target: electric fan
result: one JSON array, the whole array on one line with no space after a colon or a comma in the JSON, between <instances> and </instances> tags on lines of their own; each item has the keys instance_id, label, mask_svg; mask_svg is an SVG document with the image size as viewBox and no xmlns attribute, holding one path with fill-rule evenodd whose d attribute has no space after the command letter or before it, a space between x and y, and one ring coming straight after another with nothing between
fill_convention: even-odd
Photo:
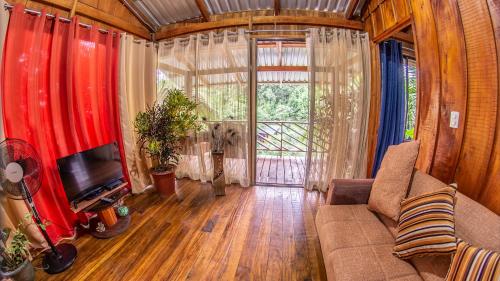
<instances>
[{"instance_id":1,"label":"electric fan","mask_svg":"<svg viewBox=\"0 0 500 281\"><path fill-rule=\"evenodd\" d=\"M32 198L39 189L41 185L42 171L42 165L41 161L33 147L23 140L9 138L0 143L0 185L6 193L9 198L17 200L25 200L31 209L34 220L38 225L42 225L42 221L36 208ZM43 264L44 270L48 273L53 274L61 272L70 267L76 259L77 251L73 245L65 243L55 246L50 239L44 227L40 227L42 234L50 247L50 251L47 251L43 259Z\"/></svg>"}]
</instances>

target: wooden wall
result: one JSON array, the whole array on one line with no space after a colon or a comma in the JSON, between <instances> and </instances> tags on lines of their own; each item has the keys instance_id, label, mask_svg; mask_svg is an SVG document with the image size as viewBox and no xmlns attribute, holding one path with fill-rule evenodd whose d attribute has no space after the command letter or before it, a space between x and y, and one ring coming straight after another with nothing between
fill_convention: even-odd
<instances>
[{"instance_id":1,"label":"wooden wall","mask_svg":"<svg viewBox=\"0 0 500 281\"><path fill-rule=\"evenodd\" d=\"M373 0L367 4L367 7L362 20L365 22L365 29L369 32L371 37L374 42L378 42L401 29L401 27L409 25L411 20L410 9L409 11L407 0Z\"/></svg>"},{"instance_id":2,"label":"wooden wall","mask_svg":"<svg viewBox=\"0 0 500 281\"><path fill-rule=\"evenodd\" d=\"M58 13L62 17L69 18L74 2L76 1L75 14L79 16L81 22L102 27L106 29L117 29L121 31L127 32L145 39L151 39L150 32L127 8L120 0L34 0L6 0L7 3L12 4L20 3L31 9L38 10L45 8L46 12L52 14Z\"/></svg>"},{"instance_id":3,"label":"wooden wall","mask_svg":"<svg viewBox=\"0 0 500 281\"><path fill-rule=\"evenodd\" d=\"M393 0L372 0L364 14L365 28L370 34L373 41L378 42L390 38L393 33L408 25L412 25L417 60L418 76L418 109L417 138L421 140L422 144L417 164L418 168L448 183L456 182L460 191L500 214L500 115L499 111L500 37L500 2L496 0L409 0L405 1ZM459 129L449 128L450 112L455 111L460 112ZM394 15L409 15L410 19L405 24L394 20ZM378 112L378 105L375 101L372 105L372 112ZM375 71L373 79L380 79L379 74ZM378 122L372 122L372 126L378 126ZM407 11L400 11L403 6ZM373 94L378 95L376 89Z\"/></svg>"}]
</instances>

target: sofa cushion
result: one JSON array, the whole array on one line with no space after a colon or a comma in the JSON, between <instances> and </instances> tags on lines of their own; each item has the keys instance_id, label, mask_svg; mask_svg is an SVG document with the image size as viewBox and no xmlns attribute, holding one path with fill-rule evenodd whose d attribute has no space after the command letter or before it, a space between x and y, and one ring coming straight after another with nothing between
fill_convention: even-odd
<instances>
[{"instance_id":1,"label":"sofa cushion","mask_svg":"<svg viewBox=\"0 0 500 281\"><path fill-rule=\"evenodd\" d=\"M394 263L399 263L395 257L387 258L387 254L391 256L391 252L394 242L394 238L390 232L375 214L368 210L366 205L324 205L319 208L316 217L316 225L329 280L421 280L415 270L411 270L411 266L407 262L401 261L400 265L403 269L402 274L388 275L383 271L388 270L384 267L385 261L390 261ZM365 264L361 264L357 261L359 255L364 256L363 252L367 249L370 249L371 260L364 260L365 261L375 262L377 266L378 277L374 279L367 279L363 276L376 276L368 274L370 263ZM350 258L357 260L350 265L344 265L333 267L332 263L337 251L351 253ZM359 274L359 269L365 269L364 273ZM379 257L384 262L378 262ZM359 258L363 260L363 256Z\"/></svg>"},{"instance_id":2,"label":"sofa cushion","mask_svg":"<svg viewBox=\"0 0 500 281\"><path fill-rule=\"evenodd\" d=\"M320 207L316 219L317 229L321 244L322 251L328 253L336 249L363 246L370 245L393 244L394 239L388 230L381 221L377 218L375 214L366 209L366 205L326 205ZM334 214L338 214L336 217Z\"/></svg>"},{"instance_id":3,"label":"sofa cushion","mask_svg":"<svg viewBox=\"0 0 500 281\"><path fill-rule=\"evenodd\" d=\"M322 249L327 252L330 252L337 249L369 245L375 245L392 244L394 240L390 233L381 222L355 221L342 221L340 222L331 222L321 227L319 231L319 236L323 238Z\"/></svg>"},{"instance_id":4,"label":"sofa cushion","mask_svg":"<svg viewBox=\"0 0 500 281\"><path fill-rule=\"evenodd\" d=\"M425 173L415 169L412 179L409 191L408 197L412 197L439 190L448 186L448 185L433 177Z\"/></svg>"},{"instance_id":5,"label":"sofa cushion","mask_svg":"<svg viewBox=\"0 0 500 281\"><path fill-rule=\"evenodd\" d=\"M480 247L487 248L500 252L500 217L480 204L457 191L456 197L455 214L455 224L456 236L472 244ZM414 174L409 192L409 197L415 196L438 190L448 185L429 175L417 170ZM460 192L460 185L458 189Z\"/></svg>"},{"instance_id":6,"label":"sofa cushion","mask_svg":"<svg viewBox=\"0 0 500 281\"><path fill-rule=\"evenodd\" d=\"M380 213L396 221L398 220L401 200L405 198L409 187L411 178L419 148L419 141L412 141L393 146L390 146L385 154L380 167L375 178L371 191L368 203L370 210Z\"/></svg>"},{"instance_id":7,"label":"sofa cushion","mask_svg":"<svg viewBox=\"0 0 500 281\"><path fill-rule=\"evenodd\" d=\"M422 280L413 266L409 263L399 259L392 255L392 245L369 245L369 246L346 248L337 249L332 252L326 257L325 264L328 270L328 280L343 281L379 281L383 280L404 281Z\"/></svg>"},{"instance_id":8,"label":"sofa cushion","mask_svg":"<svg viewBox=\"0 0 500 281\"><path fill-rule=\"evenodd\" d=\"M443 281L445 278L450 266L451 262L451 255L443 255L441 256L436 256L416 257L412 258L411 262L417 270L420 275L424 281Z\"/></svg>"},{"instance_id":9,"label":"sofa cushion","mask_svg":"<svg viewBox=\"0 0 500 281\"><path fill-rule=\"evenodd\" d=\"M457 250L454 256L448 273L445 280L449 281L458 280L469 280L492 281L496 281L500 280L500 253L485 249L474 247L459 239Z\"/></svg>"},{"instance_id":10,"label":"sofa cushion","mask_svg":"<svg viewBox=\"0 0 500 281\"><path fill-rule=\"evenodd\" d=\"M488 209L477 202L458 192L455 212L456 236L466 241L470 244L478 247L485 248L500 252L500 217Z\"/></svg>"},{"instance_id":11,"label":"sofa cushion","mask_svg":"<svg viewBox=\"0 0 500 281\"><path fill-rule=\"evenodd\" d=\"M396 238L397 234L397 227L398 223L387 217L383 215L379 214L376 215L379 217L379 218L387 228L394 238Z\"/></svg>"},{"instance_id":12,"label":"sofa cushion","mask_svg":"<svg viewBox=\"0 0 500 281\"><path fill-rule=\"evenodd\" d=\"M443 254L452 254L456 249L455 226L454 219L455 189L451 187L447 187L437 191L423 194L403 200L401 204L401 213L398 224L398 234L396 238L394 250L396 256L405 259L415 256Z\"/></svg>"},{"instance_id":13,"label":"sofa cushion","mask_svg":"<svg viewBox=\"0 0 500 281\"><path fill-rule=\"evenodd\" d=\"M316 217L316 222L317 226L323 225L331 221L344 221L361 220L365 221L370 220L377 220L373 213L367 210L366 204L360 204L358 205L324 205L319 207Z\"/></svg>"}]
</instances>

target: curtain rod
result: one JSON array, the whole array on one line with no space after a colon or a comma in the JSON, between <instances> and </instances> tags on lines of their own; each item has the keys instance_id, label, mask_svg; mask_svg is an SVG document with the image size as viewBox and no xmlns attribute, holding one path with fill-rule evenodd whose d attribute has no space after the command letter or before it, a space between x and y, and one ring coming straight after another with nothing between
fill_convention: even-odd
<instances>
[{"instance_id":1,"label":"curtain rod","mask_svg":"<svg viewBox=\"0 0 500 281\"><path fill-rule=\"evenodd\" d=\"M262 32L266 33L271 32L291 32L304 33L308 33L311 31L307 30L248 30L250 31L245 31L245 33L257 33Z\"/></svg>"},{"instance_id":2,"label":"curtain rod","mask_svg":"<svg viewBox=\"0 0 500 281\"><path fill-rule=\"evenodd\" d=\"M27 13L37 15L41 15L41 12L36 10L25 8L24 7L24 11ZM88 29L92 29L94 27L91 25L87 24L80 22L79 21L79 25ZM6 3L4 5L4 9L8 10L12 10L14 6L10 4ZM59 17L59 20L63 22L70 23L71 19L66 18L62 17ZM102 33L109 33L110 31L104 29L98 28L97 30ZM49 18L55 19L55 15L47 13L46 12L46 16ZM134 40L134 43L140 43L143 41L141 40ZM117 32L113 32L113 36L118 35L116 34L122 35ZM147 40L143 40L147 42L148 44Z\"/></svg>"},{"instance_id":3,"label":"curtain rod","mask_svg":"<svg viewBox=\"0 0 500 281\"><path fill-rule=\"evenodd\" d=\"M203 40L207 40L209 37L209 35L201 32L200 33L192 34L188 36L184 37L171 38L166 40L161 41L161 43L169 44L173 44L174 39L178 39L182 41L189 41L191 37L193 37L194 35L195 40L198 36ZM246 34L258 33L263 32L261 33L278 32L293 32L308 33L311 31L307 30L244 30L243 33ZM218 33L213 31L212 31L213 36L216 37L222 37L226 34L223 32ZM232 31L227 31L227 35L234 36L234 35L238 35L240 34L237 30L236 32Z\"/></svg>"},{"instance_id":4,"label":"curtain rod","mask_svg":"<svg viewBox=\"0 0 500 281\"><path fill-rule=\"evenodd\" d=\"M27 13L38 15L41 15L41 12L36 10L25 8L24 7L24 11ZM3 7L7 10L12 10L12 9L14 6L10 4L5 3ZM87 24L79 22L79 25L86 28L91 29L92 27L92 25ZM71 22L71 19L66 18L62 17L59 17L59 20L63 22L67 22L67 23ZM46 12L46 16L49 18L55 18L55 15L47 13ZM97 30L103 33L109 33L109 31L104 29L100 29L100 28Z\"/></svg>"}]
</instances>

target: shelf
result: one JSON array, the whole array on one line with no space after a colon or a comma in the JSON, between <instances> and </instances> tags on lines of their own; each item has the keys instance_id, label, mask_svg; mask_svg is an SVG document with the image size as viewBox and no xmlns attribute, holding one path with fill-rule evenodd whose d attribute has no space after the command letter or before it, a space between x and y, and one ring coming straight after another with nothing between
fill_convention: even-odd
<instances>
[{"instance_id":1,"label":"shelf","mask_svg":"<svg viewBox=\"0 0 500 281\"><path fill-rule=\"evenodd\" d=\"M71 204L71 209L74 213L78 213L86 209L94 204L100 200L100 199L116 193L120 191L129 184L125 182L124 182L112 190L106 191L100 194L94 198L89 200L84 200L80 202L77 204L77 208L74 208L73 204Z\"/></svg>"}]
</instances>

